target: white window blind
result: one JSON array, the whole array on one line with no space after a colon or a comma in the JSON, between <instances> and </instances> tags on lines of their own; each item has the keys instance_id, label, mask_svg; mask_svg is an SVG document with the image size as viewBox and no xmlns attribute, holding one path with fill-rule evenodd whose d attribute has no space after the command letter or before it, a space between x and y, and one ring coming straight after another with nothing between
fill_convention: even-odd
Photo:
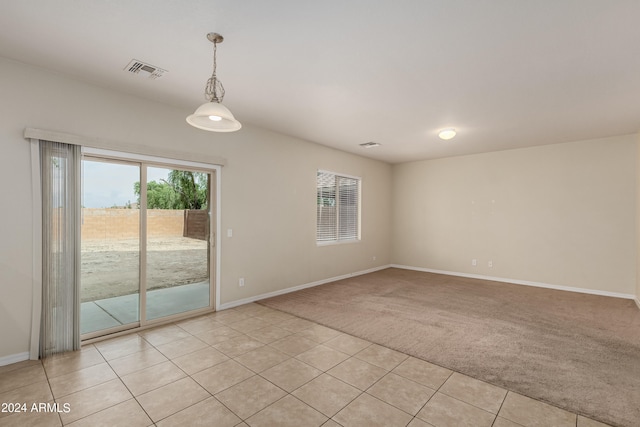
<instances>
[{"instance_id":1,"label":"white window blind","mask_svg":"<svg viewBox=\"0 0 640 427\"><path fill-rule=\"evenodd\" d=\"M359 234L360 182L359 178L346 176L324 171L318 171L317 176L317 242L325 242L349 240L355 240L360 238Z\"/></svg>"}]
</instances>

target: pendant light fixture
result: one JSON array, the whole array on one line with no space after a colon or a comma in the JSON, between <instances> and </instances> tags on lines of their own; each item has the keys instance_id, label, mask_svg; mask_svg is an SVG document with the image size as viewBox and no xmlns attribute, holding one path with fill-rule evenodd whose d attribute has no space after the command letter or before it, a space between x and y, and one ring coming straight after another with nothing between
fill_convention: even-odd
<instances>
[{"instance_id":1,"label":"pendant light fixture","mask_svg":"<svg viewBox=\"0 0 640 427\"><path fill-rule=\"evenodd\" d=\"M214 44L213 61L213 71L212 76L208 79L205 90L205 97L208 101L197 108L194 113L185 119L191 125L197 128L209 131L220 132L231 132L239 130L242 125L235 119L233 115L222 103L225 93L222 83L217 79L216 72L216 60L217 44L224 40L220 34L216 33L208 33L206 38Z\"/></svg>"}]
</instances>

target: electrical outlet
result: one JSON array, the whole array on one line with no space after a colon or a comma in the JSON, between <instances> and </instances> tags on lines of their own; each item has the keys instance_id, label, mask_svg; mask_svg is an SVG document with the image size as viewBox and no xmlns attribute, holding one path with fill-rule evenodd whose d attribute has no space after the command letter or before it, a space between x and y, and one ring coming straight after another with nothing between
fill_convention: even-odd
<instances>
[{"instance_id":1,"label":"electrical outlet","mask_svg":"<svg viewBox=\"0 0 640 427\"><path fill-rule=\"evenodd\" d=\"M377 257L375 256L373 256L372 259L374 261L376 261Z\"/></svg>"},{"instance_id":2,"label":"electrical outlet","mask_svg":"<svg viewBox=\"0 0 640 427\"><path fill-rule=\"evenodd\" d=\"M493 263L492 261L488 261L488 267L491 268L493 267Z\"/></svg>"},{"instance_id":3,"label":"electrical outlet","mask_svg":"<svg viewBox=\"0 0 640 427\"><path fill-rule=\"evenodd\" d=\"M477 266L477 259L472 259L472 266Z\"/></svg>"},{"instance_id":4,"label":"electrical outlet","mask_svg":"<svg viewBox=\"0 0 640 427\"><path fill-rule=\"evenodd\" d=\"M245 285L245 279L243 278L239 278L239 286L242 287Z\"/></svg>"}]
</instances>

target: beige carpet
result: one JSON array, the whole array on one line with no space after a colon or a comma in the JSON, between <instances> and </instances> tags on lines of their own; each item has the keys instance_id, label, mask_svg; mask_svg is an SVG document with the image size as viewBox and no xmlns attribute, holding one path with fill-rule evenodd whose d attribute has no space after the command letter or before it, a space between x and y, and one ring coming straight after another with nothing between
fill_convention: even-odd
<instances>
[{"instance_id":1,"label":"beige carpet","mask_svg":"<svg viewBox=\"0 0 640 427\"><path fill-rule=\"evenodd\" d=\"M528 396L613 425L626 426L640 426L640 311L632 300L605 297L398 269L388 269L260 301L264 305L308 319Z\"/></svg>"}]
</instances>

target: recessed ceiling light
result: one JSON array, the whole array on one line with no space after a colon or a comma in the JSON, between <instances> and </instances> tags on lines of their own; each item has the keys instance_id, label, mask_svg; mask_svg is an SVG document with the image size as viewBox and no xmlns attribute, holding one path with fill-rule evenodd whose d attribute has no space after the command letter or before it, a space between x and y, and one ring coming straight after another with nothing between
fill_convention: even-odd
<instances>
[{"instance_id":1,"label":"recessed ceiling light","mask_svg":"<svg viewBox=\"0 0 640 427\"><path fill-rule=\"evenodd\" d=\"M381 144L376 142L365 142L367 143L358 144L361 146L365 148L371 148L381 146Z\"/></svg>"},{"instance_id":2,"label":"recessed ceiling light","mask_svg":"<svg viewBox=\"0 0 640 427\"><path fill-rule=\"evenodd\" d=\"M449 140L456 136L456 130L452 128L447 128L449 129L444 129L439 132L438 134L439 138L443 139L444 140Z\"/></svg>"}]
</instances>

